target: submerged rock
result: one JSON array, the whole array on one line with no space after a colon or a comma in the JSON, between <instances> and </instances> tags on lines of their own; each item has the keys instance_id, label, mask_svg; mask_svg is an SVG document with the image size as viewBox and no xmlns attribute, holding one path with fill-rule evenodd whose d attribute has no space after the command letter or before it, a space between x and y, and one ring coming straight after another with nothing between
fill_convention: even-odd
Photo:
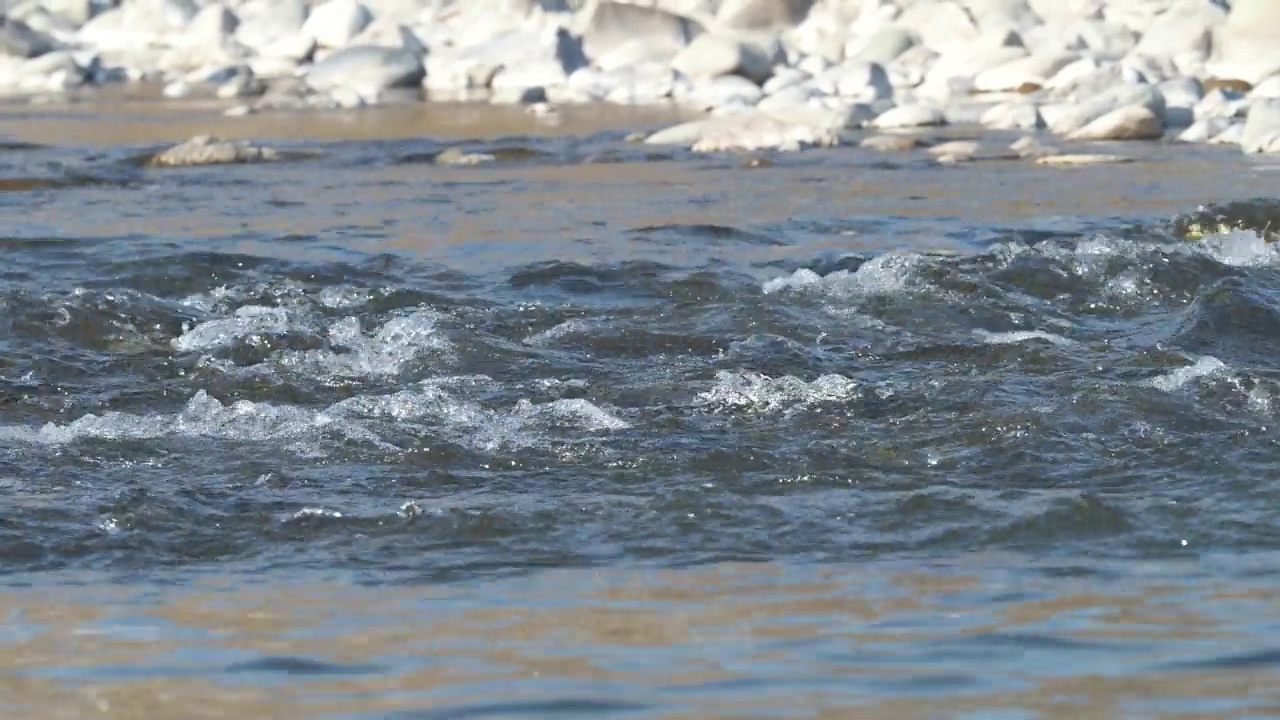
<instances>
[{"instance_id":1,"label":"submerged rock","mask_svg":"<svg viewBox=\"0 0 1280 720\"><path fill-rule=\"evenodd\" d=\"M449 166L473 166L496 161L496 156L488 153L469 153L458 147L451 147L437 154L433 161L436 165Z\"/></svg>"},{"instance_id":2,"label":"submerged rock","mask_svg":"<svg viewBox=\"0 0 1280 720\"><path fill-rule=\"evenodd\" d=\"M795 151L805 147L829 147L839 143L839 133L834 129L783 120L764 113L751 111L681 124L655 133L646 139L645 143L687 146L695 152L708 152L771 149L785 151Z\"/></svg>"},{"instance_id":3,"label":"submerged rock","mask_svg":"<svg viewBox=\"0 0 1280 720\"><path fill-rule=\"evenodd\" d=\"M919 138L909 135L875 135L864 138L859 144L860 148L884 152L897 152L911 150L922 146L923 142Z\"/></svg>"},{"instance_id":4,"label":"submerged rock","mask_svg":"<svg viewBox=\"0 0 1280 720\"><path fill-rule=\"evenodd\" d=\"M151 157L147 164L156 167L170 167L244 163L273 161L279 158L279 154L274 149L252 145L246 141L228 141L219 139L209 135L200 135Z\"/></svg>"},{"instance_id":5,"label":"submerged rock","mask_svg":"<svg viewBox=\"0 0 1280 720\"><path fill-rule=\"evenodd\" d=\"M1044 155L1036 158L1036 164L1050 166L1078 166L1132 162L1132 158L1114 154L1088 153L1080 153L1078 154L1056 154Z\"/></svg>"}]
</instances>

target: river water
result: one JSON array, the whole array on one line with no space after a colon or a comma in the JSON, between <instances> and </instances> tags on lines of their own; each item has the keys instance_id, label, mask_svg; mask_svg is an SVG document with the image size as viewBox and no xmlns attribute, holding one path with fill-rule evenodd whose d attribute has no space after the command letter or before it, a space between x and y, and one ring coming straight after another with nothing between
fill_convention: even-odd
<instances>
[{"instance_id":1,"label":"river water","mask_svg":"<svg viewBox=\"0 0 1280 720\"><path fill-rule=\"evenodd\" d=\"M1258 229L1280 219L1276 167L1225 149L1150 144L1101 148L1133 155L1130 165L1050 169L1007 159L938 167L923 153L882 154L850 148L772 156L702 156L627 142L628 134L672 121L659 113L567 111L555 122L487 109L399 108L348 114L223 119L208 108L121 103L14 108L0 117L0 283L0 718L227 718L1251 718L1280 713L1280 253L1248 229L1183 240L1186 222L1220 215ZM138 159L170 141L212 130L299 151L277 165L148 169ZM449 146L497 157L474 167L442 167L432 159Z\"/></svg>"}]
</instances>

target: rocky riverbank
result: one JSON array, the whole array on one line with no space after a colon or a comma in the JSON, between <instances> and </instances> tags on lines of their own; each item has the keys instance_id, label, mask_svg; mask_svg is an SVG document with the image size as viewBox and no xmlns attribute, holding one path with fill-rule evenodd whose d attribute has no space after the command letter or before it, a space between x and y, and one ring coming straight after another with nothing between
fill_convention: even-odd
<instances>
[{"instance_id":1,"label":"rocky riverbank","mask_svg":"<svg viewBox=\"0 0 1280 720\"><path fill-rule=\"evenodd\" d=\"M461 100L525 106L530 114L546 116L583 104L674 105L707 115L656 133L646 141L708 151L800 148L858 141L883 150L912 145L894 133L944 125L1048 133L1052 140L1022 143L1008 152L1089 162L1124 158L1092 147L1085 153L1071 148L1078 143L1135 140L1234 144L1247 153L1280 152L1280 3L1262 0L816 0L661 0L654 6L595 0L494 0L473 3L420 0L225 0L122 0L35 0L9 3L0 33L0 93L13 97L47 100L80 88L135 82L161 83L165 96L233 100L229 115ZM940 161L959 161L981 154L977 143L949 143L934 149Z\"/></svg>"}]
</instances>

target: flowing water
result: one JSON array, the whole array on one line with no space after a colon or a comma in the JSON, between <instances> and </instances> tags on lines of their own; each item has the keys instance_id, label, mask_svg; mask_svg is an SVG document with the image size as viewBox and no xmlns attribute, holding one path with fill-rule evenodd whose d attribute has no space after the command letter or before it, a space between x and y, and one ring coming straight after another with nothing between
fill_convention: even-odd
<instances>
[{"instance_id":1,"label":"flowing water","mask_svg":"<svg viewBox=\"0 0 1280 720\"><path fill-rule=\"evenodd\" d=\"M777 156L700 156L626 142L629 131L661 126L657 116L562 117L559 124L462 109L226 120L197 109L188 114L41 107L9 111L0 124L11 140L0 155L0 716L18 718L925 718L1268 717L1280 710L1280 253L1256 232L1280 216L1275 168L1224 149L1119 145L1134 164L1052 169L1005 160L939 167L926 156L841 149ZM298 151L277 165L149 169L138 158L204 125ZM434 157L449 146L496 156L476 167L441 167ZM1186 224L1220 217L1246 225L1187 242Z\"/></svg>"}]
</instances>

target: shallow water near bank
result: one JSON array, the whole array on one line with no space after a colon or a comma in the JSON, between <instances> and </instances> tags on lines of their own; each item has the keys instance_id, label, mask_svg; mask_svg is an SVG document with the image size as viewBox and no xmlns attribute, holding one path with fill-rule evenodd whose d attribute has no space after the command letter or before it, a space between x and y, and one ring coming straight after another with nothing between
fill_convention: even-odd
<instances>
[{"instance_id":1,"label":"shallow water near bank","mask_svg":"<svg viewBox=\"0 0 1280 720\"><path fill-rule=\"evenodd\" d=\"M701 155L625 141L670 119L638 115L551 133L530 116L468 137L464 122L398 109L362 113L348 138L327 130L289 140L252 124L238 133L297 153L284 163L199 168L149 169L138 158L190 133L217 131L224 118L189 108L148 138L112 135L113 109L31 108L0 118L4 266L0 268L0 584L0 715L8 717L324 717L347 718L629 717L1264 717L1280 708L1277 550L1280 254L1253 231L1280 217L1274 168L1226 149L1149 144L1099 147L1136 158L1116 167L1047 168L1009 159L939 167L924 153L883 154L848 148L758 157ZM1184 226L1218 216L1247 225L1188 243ZM451 146L496 157L476 167L441 167L434 158Z\"/></svg>"}]
</instances>

